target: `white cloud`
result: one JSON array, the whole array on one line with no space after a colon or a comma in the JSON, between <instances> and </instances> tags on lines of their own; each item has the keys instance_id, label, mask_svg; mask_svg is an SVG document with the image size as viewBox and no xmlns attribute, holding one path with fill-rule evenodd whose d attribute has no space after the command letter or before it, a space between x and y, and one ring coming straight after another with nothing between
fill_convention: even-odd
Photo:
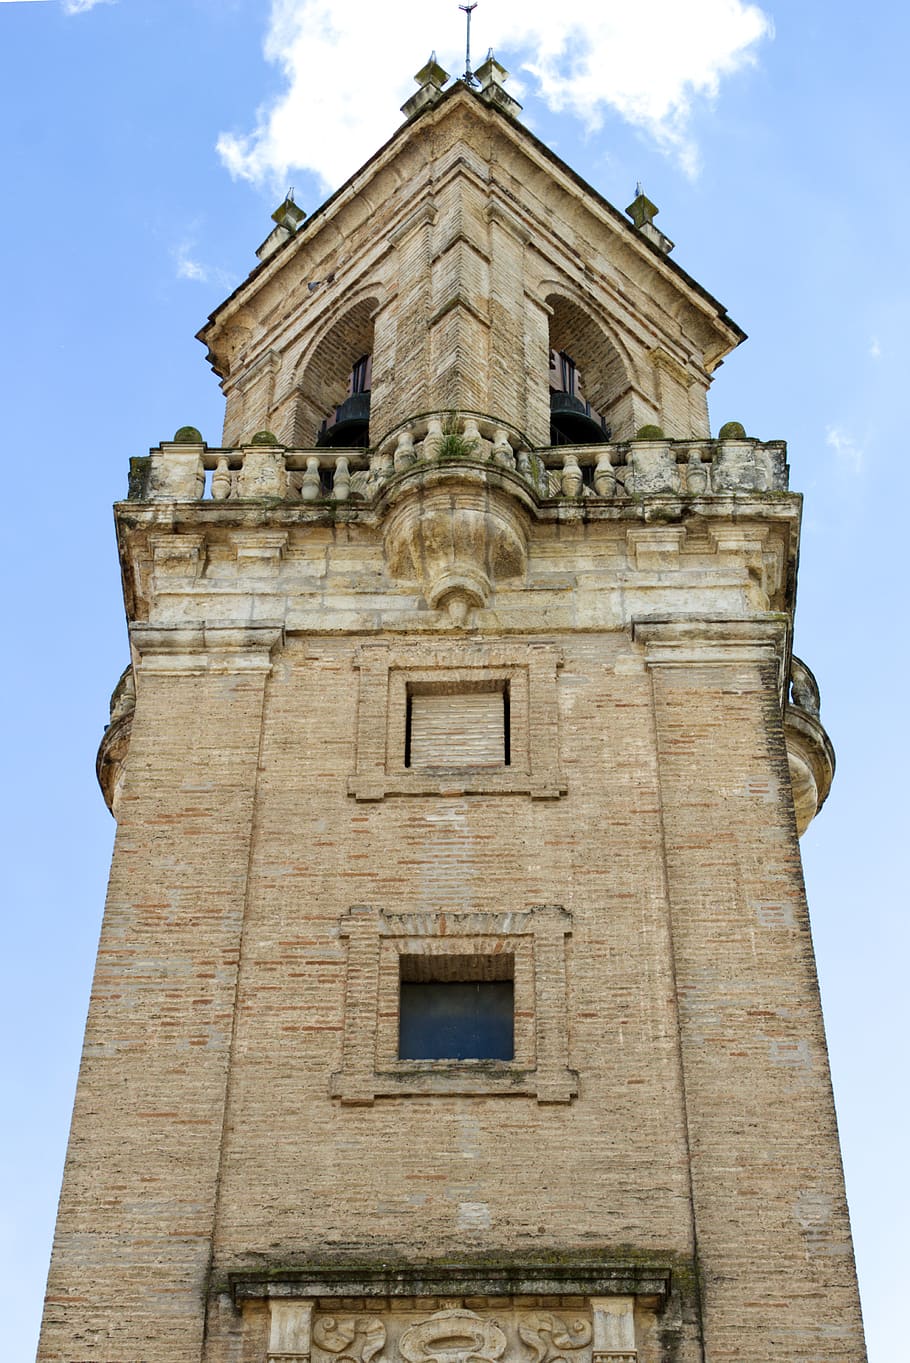
<instances>
[{"instance_id":1,"label":"white cloud","mask_svg":"<svg viewBox=\"0 0 910 1363\"><path fill-rule=\"evenodd\" d=\"M220 267L208 265L198 260L194 254L194 241L192 237L187 238L172 250L177 278L204 283L211 283L224 287L236 282L230 274Z\"/></svg>"},{"instance_id":2,"label":"white cloud","mask_svg":"<svg viewBox=\"0 0 910 1363\"><path fill-rule=\"evenodd\" d=\"M87 12L99 4L106 3L116 3L116 0L62 0L64 12L71 15Z\"/></svg>"},{"instance_id":3,"label":"white cloud","mask_svg":"<svg viewBox=\"0 0 910 1363\"><path fill-rule=\"evenodd\" d=\"M841 427L832 425L827 427L826 434L826 444L834 451L838 464L848 471L854 474L859 474L863 472L865 464L865 454L862 448L858 446L853 436Z\"/></svg>"},{"instance_id":4,"label":"white cloud","mask_svg":"<svg viewBox=\"0 0 910 1363\"><path fill-rule=\"evenodd\" d=\"M646 5L620 0L580 0L574 5L553 6L552 0L500 0L475 12L472 33L475 65L491 45L555 111L571 113L590 130L598 129L608 111L617 113L678 157L689 174L696 173L698 153L688 128L695 103L716 98L721 81L754 60L757 44L774 33L769 15L747 0L652 0ZM273 0L264 49L267 59L283 68L287 84L283 93L258 111L256 127L250 134L222 133L216 146L232 175L277 186L297 167L315 172L327 190L343 182L393 131L400 121L398 107L414 89L408 67L418 68L434 46L450 72L462 71L465 50L448 8L422 0L400 0L392 11L380 4L338 4L336 0ZM442 33L453 35L448 47L439 46Z\"/></svg>"},{"instance_id":5,"label":"white cloud","mask_svg":"<svg viewBox=\"0 0 910 1363\"><path fill-rule=\"evenodd\" d=\"M186 252L185 248L180 247L176 255L176 272L178 278L186 279L203 282L207 281L209 276L207 268L190 257Z\"/></svg>"},{"instance_id":6,"label":"white cloud","mask_svg":"<svg viewBox=\"0 0 910 1363\"><path fill-rule=\"evenodd\" d=\"M872 337L870 343L868 352L871 358L877 360L881 358L882 352L878 337Z\"/></svg>"}]
</instances>

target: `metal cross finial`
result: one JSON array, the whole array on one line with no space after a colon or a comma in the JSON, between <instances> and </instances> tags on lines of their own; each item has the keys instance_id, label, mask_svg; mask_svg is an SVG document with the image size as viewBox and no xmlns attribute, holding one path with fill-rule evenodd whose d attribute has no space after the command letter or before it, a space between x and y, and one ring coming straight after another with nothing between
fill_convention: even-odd
<instances>
[{"instance_id":1,"label":"metal cross finial","mask_svg":"<svg viewBox=\"0 0 910 1363\"><path fill-rule=\"evenodd\" d=\"M476 83L471 67L470 46L470 33L471 17L473 10L477 8L476 0L475 3L465 4L459 5L459 9L466 13L467 19L466 50L466 68L462 79L467 85L472 86Z\"/></svg>"}]
</instances>

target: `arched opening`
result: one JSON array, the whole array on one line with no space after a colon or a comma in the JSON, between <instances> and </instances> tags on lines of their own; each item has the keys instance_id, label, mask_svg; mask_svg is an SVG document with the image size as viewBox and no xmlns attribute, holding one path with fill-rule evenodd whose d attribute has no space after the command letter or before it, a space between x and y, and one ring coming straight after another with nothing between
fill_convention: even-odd
<instances>
[{"instance_id":1,"label":"arched opening","mask_svg":"<svg viewBox=\"0 0 910 1363\"><path fill-rule=\"evenodd\" d=\"M560 295L552 295L546 300L552 310L549 328L550 365L549 374L551 426L550 431L551 444L594 444L620 438L618 405L628 386L626 371L618 351L594 320L578 305Z\"/></svg>"},{"instance_id":2,"label":"arched opening","mask_svg":"<svg viewBox=\"0 0 910 1363\"><path fill-rule=\"evenodd\" d=\"M373 319L378 300L370 298L361 301L342 316L321 339L310 355L301 373L295 423L295 443L300 447L366 448L369 444L369 424L372 375Z\"/></svg>"}]
</instances>

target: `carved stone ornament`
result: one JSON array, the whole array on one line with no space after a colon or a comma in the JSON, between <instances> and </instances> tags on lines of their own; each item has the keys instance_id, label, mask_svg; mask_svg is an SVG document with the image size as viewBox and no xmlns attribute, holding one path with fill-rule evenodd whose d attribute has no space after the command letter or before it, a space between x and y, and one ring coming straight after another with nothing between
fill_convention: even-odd
<instances>
[{"instance_id":1,"label":"carved stone ornament","mask_svg":"<svg viewBox=\"0 0 910 1363\"><path fill-rule=\"evenodd\" d=\"M386 1341L386 1329L379 1317L371 1315L318 1316L313 1325L312 1339L315 1346L337 1357L339 1363L371 1363L382 1350Z\"/></svg>"},{"instance_id":2,"label":"carved stone ornament","mask_svg":"<svg viewBox=\"0 0 910 1363\"><path fill-rule=\"evenodd\" d=\"M592 1341L593 1330L591 1322L582 1318L573 1319L569 1322L549 1312L536 1312L518 1318L518 1336L531 1352L534 1363L569 1363L567 1354L587 1347Z\"/></svg>"},{"instance_id":3,"label":"carved stone ornament","mask_svg":"<svg viewBox=\"0 0 910 1363\"><path fill-rule=\"evenodd\" d=\"M505 1351L507 1340L505 1333L493 1319L486 1319L467 1309L451 1309L434 1313L427 1321L413 1325L402 1334L399 1340L399 1350L406 1363L497 1363Z\"/></svg>"},{"instance_id":4,"label":"carved stone ornament","mask_svg":"<svg viewBox=\"0 0 910 1363\"><path fill-rule=\"evenodd\" d=\"M474 1298L471 1310L462 1295L425 1298L422 1308L414 1297L399 1302L375 1297L358 1309L356 1299L338 1301L338 1310L322 1309L310 1299L276 1296L269 1299L270 1327L268 1363L637 1363L635 1313L637 1296L630 1294L575 1299L556 1311L548 1309L548 1297L537 1294L517 1300L510 1296ZM662 1284L650 1279L642 1283L652 1309Z\"/></svg>"},{"instance_id":5,"label":"carved stone ornament","mask_svg":"<svg viewBox=\"0 0 910 1363\"><path fill-rule=\"evenodd\" d=\"M418 581L430 606L446 610L454 624L462 624L469 609L487 604L497 580L523 574L527 558L527 525L518 499L492 482L483 469L467 467L454 473L444 468L420 469L410 470L410 480L396 488L390 498L391 508L383 528L386 558L393 576Z\"/></svg>"}]
</instances>

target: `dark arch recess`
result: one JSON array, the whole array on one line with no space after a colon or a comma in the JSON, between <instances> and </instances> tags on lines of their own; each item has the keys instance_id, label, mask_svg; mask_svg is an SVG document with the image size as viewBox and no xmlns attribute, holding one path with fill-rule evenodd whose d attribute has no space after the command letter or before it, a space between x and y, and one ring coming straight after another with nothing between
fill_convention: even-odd
<instances>
[{"instance_id":1,"label":"dark arch recess","mask_svg":"<svg viewBox=\"0 0 910 1363\"><path fill-rule=\"evenodd\" d=\"M312 448L317 442L324 423L347 398L349 379L354 365L365 356L372 355L374 327L373 320L379 300L373 296L362 299L342 315L323 336L310 354L300 372L295 419L294 442L300 448ZM362 443L368 443L365 435Z\"/></svg>"},{"instance_id":2,"label":"dark arch recess","mask_svg":"<svg viewBox=\"0 0 910 1363\"><path fill-rule=\"evenodd\" d=\"M564 295L553 293L545 299L551 311L549 330L549 350L570 356L578 370L583 398L595 415L587 439L582 436L577 443L591 443L608 438L613 440L626 438L629 434L620 430L619 401L629 388L629 376L619 351L599 324L584 308ZM597 433L601 417L610 434ZM582 421L577 429L582 433L585 425Z\"/></svg>"}]
</instances>

